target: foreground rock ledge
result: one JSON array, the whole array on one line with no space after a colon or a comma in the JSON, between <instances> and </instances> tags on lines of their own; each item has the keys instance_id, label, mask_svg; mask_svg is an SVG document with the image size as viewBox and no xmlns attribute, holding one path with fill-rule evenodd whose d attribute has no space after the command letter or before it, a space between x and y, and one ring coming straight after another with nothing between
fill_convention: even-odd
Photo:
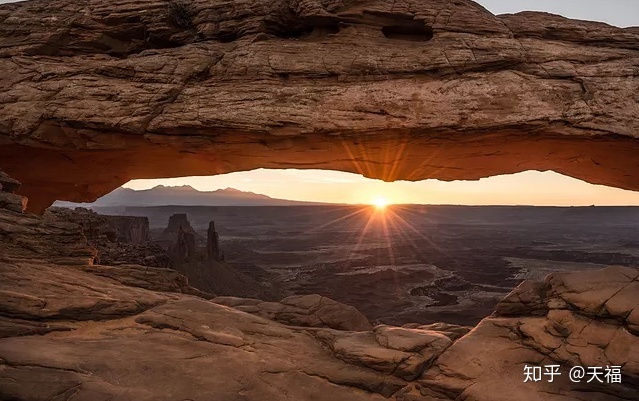
<instances>
[{"instance_id":1,"label":"foreground rock ledge","mask_svg":"<svg viewBox=\"0 0 639 401\"><path fill-rule=\"evenodd\" d=\"M0 167L24 183L21 192L29 196L31 210L40 211L56 199L91 202L131 179L195 175L208 175L258 168L320 168L350 171L385 180L472 179L533 169L552 170L594 183L639 190L639 29L620 29L600 23L577 21L542 13L495 16L470 0L324 1L313 0L203 1L198 0L88 1L38 0L0 5L0 133Z\"/></svg>"}]
</instances>

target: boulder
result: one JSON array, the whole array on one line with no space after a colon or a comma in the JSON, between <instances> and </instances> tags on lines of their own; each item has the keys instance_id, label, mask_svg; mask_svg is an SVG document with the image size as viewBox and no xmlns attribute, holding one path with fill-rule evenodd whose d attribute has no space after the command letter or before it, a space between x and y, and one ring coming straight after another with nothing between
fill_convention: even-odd
<instances>
[{"instance_id":1,"label":"boulder","mask_svg":"<svg viewBox=\"0 0 639 401\"><path fill-rule=\"evenodd\" d=\"M10 211L18 213L25 213L28 202L27 198L19 195L8 192L0 192L0 209L4 209Z\"/></svg>"},{"instance_id":2,"label":"boulder","mask_svg":"<svg viewBox=\"0 0 639 401\"><path fill-rule=\"evenodd\" d=\"M429 366L432 361L451 345L452 341L442 334L428 331L385 326L378 326L373 331L351 332L330 331L326 330L318 331L315 335L326 343L337 357L352 364L359 365L410 381L420 376Z\"/></svg>"},{"instance_id":3,"label":"boulder","mask_svg":"<svg viewBox=\"0 0 639 401\"><path fill-rule=\"evenodd\" d=\"M288 325L308 327L326 327L339 330L360 331L372 330L372 326L364 315L355 308L318 295L306 295L302 296L293 296L285 298L279 302L266 302L255 299L248 299L232 297L218 297L212 300L219 304L225 305Z\"/></svg>"}]
</instances>

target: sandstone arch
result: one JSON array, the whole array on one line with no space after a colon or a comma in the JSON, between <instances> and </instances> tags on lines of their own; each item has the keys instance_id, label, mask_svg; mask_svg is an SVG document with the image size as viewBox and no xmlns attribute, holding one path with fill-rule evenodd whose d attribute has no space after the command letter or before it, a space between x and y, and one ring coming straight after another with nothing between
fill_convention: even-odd
<instances>
[{"instance_id":1,"label":"sandstone arch","mask_svg":"<svg viewBox=\"0 0 639 401\"><path fill-rule=\"evenodd\" d=\"M472 179L527 170L552 170L591 182L639 191L639 29L620 29L599 23L576 21L541 13L495 16L470 0L396 0L245 0L232 3L214 0L172 0L116 1L37 0L0 7L0 168L21 181L32 210L41 210L55 200L92 201L131 179L216 174L262 167L331 168L383 179Z\"/></svg>"}]
</instances>

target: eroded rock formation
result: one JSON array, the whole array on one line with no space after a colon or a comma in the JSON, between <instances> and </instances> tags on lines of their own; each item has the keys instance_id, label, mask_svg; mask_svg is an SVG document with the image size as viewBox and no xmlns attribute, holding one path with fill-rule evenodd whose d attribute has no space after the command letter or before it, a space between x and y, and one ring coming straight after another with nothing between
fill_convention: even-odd
<instances>
[{"instance_id":1,"label":"eroded rock formation","mask_svg":"<svg viewBox=\"0 0 639 401\"><path fill-rule=\"evenodd\" d=\"M15 191L19 189L21 183L10 177L0 169L0 209L6 209L20 213L26 210L27 202L27 198L15 194Z\"/></svg>"},{"instance_id":2,"label":"eroded rock formation","mask_svg":"<svg viewBox=\"0 0 639 401\"><path fill-rule=\"evenodd\" d=\"M193 242L191 246L195 248L195 232L188 219L187 213L178 213L170 216L166 227L158 237L153 239L165 249L169 250L173 247L176 247L179 234L182 230L182 237L184 237L184 233L188 233L192 238Z\"/></svg>"},{"instance_id":3,"label":"eroded rock formation","mask_svg":"<svg viewBox=\"0 0 639 401\"><path fill-rule=\"evenodd\" d=\"M542 13L495 16L470 0L327 1L301 0L217 1L112 1L37 0L0 6L0 116L0 166L22 182L32 210L42 210L54 200L91 201L132 179L216 174L258 168L331 168L387 180L470 179L528 170L553 170L591 182L639 190L639 121L639 32L594 22L576 21Z\"/></svg>"},{"instance_id":4,"label":"eroded rock formation","mask_svg":"<svg viewBox=\"0 0 639 401\"><path fill-rule=\"evenodd\" d=\"M4 172L0 169L0 192L14 193L20 188L21 184L20 182L10 177Z\"/></svg>"},{"instance_id":5,"label":"eroded rock formation","mask_svg":"<svg viewBox=\"0 0 639 401\"><path fill-rule=\"evenodd\" d=\"M597 400L638 399L639 382L639 269L624 267L611 267L603 270L549 274L543 283L524 282L499 304L494 315L485 319L472 331L449 348L438 358L433 367L421 377L421 394L430 399L463 399L501 401L516 399L521 400ZM579 383L570 382L568 375L571 366L598 367L622 366L622 383L605 384L587 377ZM562 365L561 375L552 383L524 383L523 369L525 365L553 365ZM501 390L494 393L496 382Z\"/></svg>"},{"instance_id":6,"label":"eroded rock formation","mask_svg":"<svg viewBox=\"0 0 639 401\"><path fill-rule=\"evenodd\" d=\"M220 248L219 241L219 235L215 229L215 225L213 221L211 221L208 228L207 233L207 244L206 249L207 255L207 259L213 261L220 262L224 261L224 255Z\"/></svg>"},{"instance_id":7,"label":"eroded rock formation","mask_svg":"<svg viewBox=\"0 0 639 401\"><path fill-rule=\"evenodd\" d=\"M192 263L197 260L195 240L195 233L187 230L180 226L177 233L175 243L169 247L169 255L174 264L179 265Z\"/></svg>"},{"instance_id":8,"label":"eroded rock formation","mask_svg":"<svg viewBox=\"0 0 639 401\"><path fill-rule=\"evenodd\" d=\"M90 246L80 226L52 213L37 216L16 211L0 204L0 303L0 337L41 333L60 329L69 330L73 323L55 324L57 320L81 321L90 320L116 319L145 310L149 306L161 304L172 296L164 293L178 293L193 294L208 298L212 296L189 286L185 277L172 270L135 265L107 266L94 265L98 251ZM0 398L5 399L5 395L0 392Z\"/></svg>"},{"instance_id":9,"label":"eroded rock formation","mask_svg":"<svg viewBox=\"0 0 639 401\"><path fill-rule=\"evenodd\" d=\"M46 214L41 217L23 213L28 202L26 198L16 194L2 191L0 195L0 263L16 265L22 261L37 260L46 260L51 264L80 265L92 265L97 255L96 250L89 246L79 226L56 218L51 214Z\"/></svg>"},{"instance_id":10,"label":"eroded rock formation","mask_svg":"<svg viewBox=\"0 0 639 401\"><path fill-rule=\"evenodd\" d=\"M131 244L144 244L150 240L149 223L148 218L135 216L107 216L108 220L115 228L119 241Z\"/></svg>"},{"instance_id":11,"label":"eroded rock formation","mask_svg":"<svg viewBox=\"0 0 639 401\"><path fill-rule=\"evenodd\" d=\"M168 224L157 240L167 250L173 268L188 278L190 284L199 289L208 292L228 296L236 296L273 301L282 297L278 288L274 283L259 282L252 277L237 270L223 261L223 253L220 247L219 236L215 230L214 222L210 222L206 239L200 238L193 228L186 213L179 213L170 216Z\"/></svg>"},{"instance_id":12,"label":"eroded rock formation","mask_svg":"<svg viewBox=\"0 0 639 401\"><path fill-rule=\"evenodd\" d=\"M113 266L118 265L137 265L159 267L170 267L170 261L166 252L158 245L150 243L148 218L128 216L113 216L101 215L85 208L78 208L74 210L63 208L49 208L47 212L55 216L60 220L76 224L82 228L82 232L87 238L89 245L97 250L97 255L95 259L96 264Z\"/></svg>"}]
</instances>

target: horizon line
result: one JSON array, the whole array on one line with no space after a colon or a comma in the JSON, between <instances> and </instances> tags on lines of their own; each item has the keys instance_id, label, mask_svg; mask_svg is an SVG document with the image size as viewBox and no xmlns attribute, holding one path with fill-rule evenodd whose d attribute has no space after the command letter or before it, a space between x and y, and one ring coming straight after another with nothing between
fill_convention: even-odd
<instances>
[{"instance_id":1,"label":"horizon line","mask_svg":"<svg viewBox=\"0 0 639 401\"><path fill-rule=\"evenodd\" d=\"M52 205L52 207L61 207L70 208L74 207L95 208L106 208L129 207L147 208L156 207L320 207L325 206L370 207L374 208L375 205L364 203L336 203L312 201L301 201L286 199L278 199L281 200L301 203L300 204L280 205L249 205L245 204L231 205L197 204L191 204L187 205L181 204L143 205L96 205L74 206L58 206ZM448 204L426 203L391 203L386 206L390 208L397 206L441 206L464 207L528 207L551 208L639 208L639 205L544 205L522 204ZM57 201L71 203L75 205L82 205L81 203L77 203L65 201Z\"/></svg>"}]
</instances>

